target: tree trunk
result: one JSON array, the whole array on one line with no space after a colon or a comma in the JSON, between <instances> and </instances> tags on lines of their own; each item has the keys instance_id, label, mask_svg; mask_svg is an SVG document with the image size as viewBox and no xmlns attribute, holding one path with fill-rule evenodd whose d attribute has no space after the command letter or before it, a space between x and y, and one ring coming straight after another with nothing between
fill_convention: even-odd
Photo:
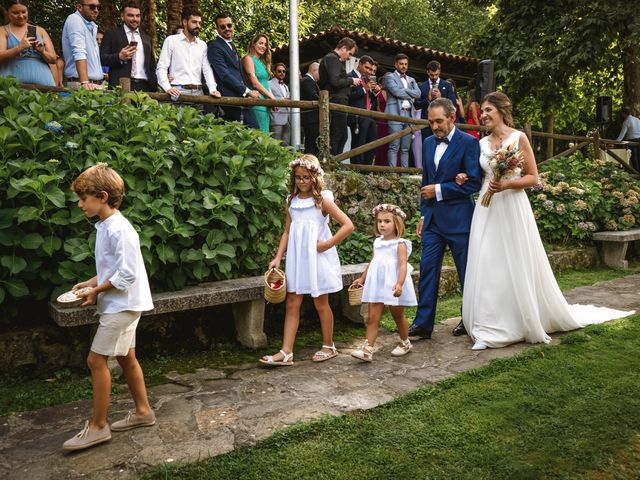
<instances>
[{"instance_id":1,"label":"tree trunk","mask_svg":"<svg viewBox=\"0 0 640 480\"><path fill-rule=\"evenodd\" d=\"M155 18L156 16L156 4L155 0L142 0L139 2L141 9L141 25L140 27L142 31L148 34L151 38L154 46L158 45L157 44L157 35Z\"/></svg>"},{"instance_id":2,"label":"tree trunk","mask_svg":"<svg viewBox=\"0 0 640 480\"><path fill-rule=\"evenodd\" d=\"M624 76L623 101L625 106L629 106L632 110L632 114L636 116L640 115L640 41L636 38L628 37L625 43L623 53L623 72Z\"/></svg>"},{"instance_id":3,"label":"tree trunk","mask_svg":"<svg viewBox=\"0 0 640 480\"><path fill-rule=\"evenodd\" d=\"M201 0L183 0L182 2L183 10L187 8L195 9L199 9L200 1Z\"/></svg>"},{"instance_id":4,"label":"tree trunk","mask_svg":"<svg viewBox=\"0 0 640 480\"><path fill-rule=\"evenodd\" d=\"M100 31L104 32L111 29L116 27L119 22L119 13L116 8L112 0L101 0L100 4L101 8L99 16L97 22L99 26Z\"/></svg>"},{"instance_id":5,"label":"tree trunk","mask_svg":"<svg viewBox=\"0 0 640 480\"><path fill-rule=\"evenodd\" d=\"M177 27L181 27L181 18L183 7L183 0L173 0L167 2L167 35L171 35Z\"/></svg>"}]
</instances>

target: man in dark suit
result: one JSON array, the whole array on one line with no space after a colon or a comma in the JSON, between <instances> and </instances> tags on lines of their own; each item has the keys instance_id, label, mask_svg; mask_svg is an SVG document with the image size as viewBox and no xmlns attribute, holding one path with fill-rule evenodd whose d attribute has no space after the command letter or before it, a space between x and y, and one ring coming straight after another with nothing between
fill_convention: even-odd
<instances>
[{"instance_id":1,"label":"man in dark suit","mask_svg":"<svg viewBox=\"0 0 640 480\"><path fill-rule=\"evenodd\" d=\"M317 140L319 136L319 114L317 109L301 110L301 123L304 134L304 152L310 154L317 155L319 151ZM317 82L319 78L319 62L313 62L309 67L307 72L300 81L300 100L306 100L317 101L319 98L319 87Z\"/></svg>"},{"instance_id":2,"label":"man in dark suit","mask_svg":"<svg viewBox=\"0 0 640 480\"><path fill-rule=\"evenodd\" d=\"M449 99L439 98L432 101L428 108L428 117L433 134L424 140L422 157L423 167L423 177L421 191L421 218L417 227L417 234L421 237L422 245L419 286L419 301L415 319L409 331L410 336L430 339L434 326L438 291L444 251L447 245L453 256L461 286L463 288L464 283L470 228L474 207L473 194L480 189L481 177L479 162L480 149L478 140L454 127L456 116L454 105ZM461 322L454 330L454 336L466 333ZM466 180L461 186L456 181L456 177L460 174L466 174Z\"/></svg>"},{"instance_id":3,"label":"man in dark suit","mask_svg":"<svg viewBox=\"0 0 640 480\"><path fill-rule=\"evenodd\" d=\"M377 109L377 100L376 96L379 89L375 77L375 62L370 56L364 55L359 60L358 67L349 74L353 78L362 79L363 84L359 86L352 86L349 96L349 105L358 108L364 109L369 111ZM370 117L349 115L347 121L351 131L351 148L353 149L362 145L375 141L377 138L377 125L375 119ZM351 164L357 164L372 165L375 149L369 151L351 158Z\"/></svg>"},{"instance_id":4,"label":"man in dark suit","mask_svg":"<svg viewBox=\"0 0 640 480\"><path fill-rule=\"evenodd\" d=\"M319 87L329 92L330 102L339 104L347 105L351 86L357 86L361 84L361 80L348 76L346 71L345 62L351 58L357 51L357 45L353 39L346 37L339 41L335 49L327 54L320 62L319 73ZM331 155L337 155L342 152L347 138L347 119L345 113L335 111L331 111L330 120L330 135Z\"/></svg>"},{"instance_id":5,"label":"man in dark suit","mask_svg":"<svg viewBox=\"0 0 640 480\"><path fill-rule=\"evenodd\" d=\"M260 98L259 91L250 89L244 82L240 59L233 42L234 27L229 12L220 12L215 18L217 37L208 43L207 57L214 72L217 82L217 87L223 97L241 97ZM242 121L246 125L252 128L259 129L257 121L253 112L250 107L241 107L223 106L224 113L223 117L225 121Z\"/></svg>"},{"instance_id":6,"label":"man in dark suit","mask_svg":"<svg viewBox=\"0 0 640 480\"><path fill-rule=\"evenodd\" d=\"M109 67L109 89L119 86L120 78L127 77L131 79L131 89L150 92L155 92L157 88L156 73L156 62L151 38L139 30L141 18L140 8L136 2L128 1L123 4L121 15L123 25L105 32L100 49L101 64Z\"/></svg>"},{"instance_id":7,"label":"man in dark suit","mask_svg":"<svg viewBox=\"0 0 640 480\"><path fill-rule=\"evenodd\" d=\"M441 66L438 61L432 60L427 65L427 74L429 78L420 85L421 97L415 101L415 105L416 109L421 109L421 119L428 119L428 107L431 102L438 98L448 98L456 107L457 101L454 86L449 82L440 78ZM423 141L433 133L429 127L425 127L421 131Z\"/></svg>"}]
</instances>

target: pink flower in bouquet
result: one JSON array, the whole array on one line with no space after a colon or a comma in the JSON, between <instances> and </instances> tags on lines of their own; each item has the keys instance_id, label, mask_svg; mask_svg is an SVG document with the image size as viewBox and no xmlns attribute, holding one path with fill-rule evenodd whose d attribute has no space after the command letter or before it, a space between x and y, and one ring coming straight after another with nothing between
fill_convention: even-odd
<instances>
[{"instance_id":1,"label":"pink flower in bouquet","mask_svg":"<svg viewBox=\"0 0 640 480\"><path fill-rule=\"evenodd\" d=\"M524 162L521 152L516 143L513 143L507 147L500 148L488 155L488 164L492 171L494 181L498 181L505 177L519 176L521 174ZM488 191L483 194L481 201L481 205L485 207L489 206L493 193Z\"/></svg>"}]
</instances>

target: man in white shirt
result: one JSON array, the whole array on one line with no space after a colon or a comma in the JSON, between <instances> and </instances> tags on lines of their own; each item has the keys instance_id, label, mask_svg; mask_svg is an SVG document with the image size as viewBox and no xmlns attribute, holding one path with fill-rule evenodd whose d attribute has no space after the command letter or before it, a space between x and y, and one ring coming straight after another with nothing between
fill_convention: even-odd
<instances>
[{"instance_id":1,"label":"man in white shirt","mask_svg":"<svg viewBox=\"0 0 640 480\"><path fill-rule=\"evenodd\" d=\"M290 145L290 139L289 108L285 107L281 107L276 109L272 109L270 113L270 129L273 134L273 138L281 140L283 145ZM289 88L285 82L286 72L286 67L284 63L276 63L274 67L274 77L269 82L270 90L276 99L289 99L290 95Z\"/></svg>"},{"instance_id":2,"label":"man in white shirt","mask_svg":"<svg viewBox=\"0 0 640 480\"><path fill-rule=\"evenodd\" d=\"M640 142L640 119L632 115L631 114L631 107L623 107L621 114L623 121L620 133L617 138L618 141L625 140L636 142ZM638 144L631 146L631 166L638 171L640 168L640 157Z\"/></svg>"},{"instance_id":3,"label":"man in white shirt","mask_svg":"<svg viewBox=\"0 0 640 480\"><path fill-rule=\"evenodd\" d=\"M201 27L201 13L194 9L184 9L182 16L183 33L169 36L164 41L156 69L156 73L159 86L175 100L181 95L198 96L203 95L203 87L201 81L203 75L211 97L220 97L212 69L207 59L207 44L198 38ZM171 83L168 77L170 73L172 77Z\"/></svg>"}]
</instances>

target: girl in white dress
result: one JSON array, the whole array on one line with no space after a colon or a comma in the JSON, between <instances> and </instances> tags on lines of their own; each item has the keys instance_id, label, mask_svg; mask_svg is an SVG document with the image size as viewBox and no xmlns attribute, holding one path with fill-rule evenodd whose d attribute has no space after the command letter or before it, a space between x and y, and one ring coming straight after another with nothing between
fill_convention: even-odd
<instances>
[{"instance_id":1,"label":"girl in white dress","mask_svg":"<svg viewBox=\"0 0 640 480\"><path fill-rule=\"evenodd\" d=\"M534 155L526 135L512 128L511 102L504 93L495 92L486 95L481 108L481 120L491 133L480 141L481 151L480 163L484 173L483 185L479 193L481 199L487 190L493 194L488 208L477 202L471 226L462 313L466 329L474 342L473 350L502 347L516 342L547 343L551 340L547 333L573 330L586 325L623 317L632 313L587 305L568 305L558 286L548 261L525 189L537 184L538 176ZM498 149L516 144L524 159L522 174L496 180L488 163L490 156Z\"/></svg>"},{"instance_id":2,"label":"girl in white dress","mask_svg":"<svg viewBox=\"0 0 640 480\"><path fill-rule=\"evenodd\" d=\"M260 359L260 363L276 366L293 365L293 347L300 320L300 310L304 294L311 294L319 316L323 339L323 346L313 357L312 361L319 362L335 357L338 353L333 341L333 314L328 301L328 294L343 289L341 269L337 252L335 247L354 231L353 223L344 212L335 204L332 192L325 189L324 174L316 157L312 155L304 155L289 164L290 169L289 194L285 228L276 254L268 268L278 268L285 253L287 253L285 270L287 291L285 319L282 348L274 355L265 356ZM329 217L333 218L341 226L334 236L329 229Z\"/></svg>"},{"instance_id":3,"label":"girl in white dress","mask_svg":"<svg viewBox=\"0 0 640 480\"><path fill-rule=\"evenodd\" d=\"M384 307L388 306L398 329L401 343L391 352L392 357L406 355L413 347L408 337L408 323L404 315L404 307L418 305L411 275L413 269L407 260L412 250L411 242L402 238L405 230L404 221L406 214L397 206L390 204L381 204L373 209L375 234L380 235L374 242L374 256L362 275L354 283L363 286L362 301L368 303L368 320L366 328L366 339L361 347L351 353L352 357L368 362L372 360L373 350L378 334L379 324Z\"/></svg>"}]
</instances>

